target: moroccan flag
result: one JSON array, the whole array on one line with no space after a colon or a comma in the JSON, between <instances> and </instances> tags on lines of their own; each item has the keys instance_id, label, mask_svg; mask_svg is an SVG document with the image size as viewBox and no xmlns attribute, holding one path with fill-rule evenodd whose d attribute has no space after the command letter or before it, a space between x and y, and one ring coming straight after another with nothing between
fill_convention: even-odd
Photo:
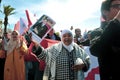
<instances>
[{"instance_id":1,"label":"moroccan flag","mask_svg":"<svg viewBox=\"0 0 120 80\"><path fill-rule=\"evenodd\" d=\"M41 46L43 46L45 48L49 47L59 42L60 42L60 41L49 39L43 39L41 43L40 42Z\"/></svg>"},{"instance_id":2,"label":"moroccan flag","mask_svg":"<svg viewBox=\"0 0 120 80\"><path fill-rule=\"evenodd\" d=\"M29 29L30 27L30 26L34 24L37 20L36 18L32 13L27 10L25 10L26 16L27 16L28 24Z\"/></svg>"}]
</instances>

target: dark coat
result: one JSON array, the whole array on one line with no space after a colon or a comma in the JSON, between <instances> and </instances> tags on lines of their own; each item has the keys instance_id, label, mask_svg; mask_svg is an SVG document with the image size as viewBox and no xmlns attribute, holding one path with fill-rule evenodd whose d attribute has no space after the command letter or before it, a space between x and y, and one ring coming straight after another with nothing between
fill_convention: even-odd
<instances>
[{"instance_id":1,"label":"dark coat","mask_svg":"<svg viewBox=\"0 0 120 80\"><path fill-rule=\"evenodd\" d=\"M91 44L90 50L91 54L92 54L98 57L99 64L101 77L101 80L113 80L120 79L120 77L116 75L118 74L116 73L120 73L120 64L119 60L120 56L120 22L116 20L112 20L114 21L110 21L103 32L98 41L92 45Z\"/></svg>"}]
</instances>

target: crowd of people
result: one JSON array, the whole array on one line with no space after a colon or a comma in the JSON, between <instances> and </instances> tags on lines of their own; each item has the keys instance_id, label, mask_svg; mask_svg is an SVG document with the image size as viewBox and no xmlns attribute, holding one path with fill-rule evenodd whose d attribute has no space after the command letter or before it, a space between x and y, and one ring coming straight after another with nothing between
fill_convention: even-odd
<instances>
[{"instance_id":1,"label":"crowd of people","mask_svg":"<svg viewBox=\"0 0 120 80\"><path fill-rule=\"evenodd\" d=\"M1 42L2 43L1 48L0 58L1 60L4 59L4 63L3 64L2 63L0 69L4 72L1 72L1 79L4 80L47 80L51 79L56 80L62 79L71 80L75 79L76 80L80 80L78 79L84 80L84 72L85 72L89 69L90 63L90 59L89 55L85 52L83 48L82 48L74 42L74 36L72 32L68 29L63 30L61 31L61 35L57 35L54 31L54 29L51 29L51 30L48 34L45 39L59 40L57 41L59 41L56 46L56 44L45 49L45 47L33 41L31 37L32 35L27 33L26 35L22 36L20 35L18 31L13 31L10 36L10 38L7 37L5 40L5 38L7 35L4 36ZM45 69L42 71L41 71L39 66L41 62L42 61L46 64L44 65ZM33 57L30 57L31 54ZM33 60L34 57L36 60ZM49 37L52 36L54 37ZM6 42L3 42L4 41Z\"/></svg>"},{"instance_id":2,"label":"crowd of people","mask_svg":"<svg viewBox=\"0 0 120 80\"><path fill-rule=\"evenodd\" d=\"M91 63L91 58L89 54L85 52L84 46L89 46L90 54L98 58L100 76L100 80L114 80L119 79L118 73L120 72L119 60L120 54L120 37L119 39L120 33L120 0L104 0L101 5L101 16L100 16L102 19L100 27L97 28L93 30L89 30L86 35L82 35L81 33L81 29L80 28L76 28L74 33L76 34L74 36L73 32L69 29L65 29L61 30L60 35L56 34L54 28L52 28L48 34L46 36L41 43L38 43L32 40L32 34L28 33L24 35L20 35L18 31L14 30L12 32L8 37L8 33L4 33L0 41L0 80L85 80L85 75L84 73L88 71L90 69L90 65L95 63ZM51 46L48 47L45 39L55 40L59 42L57 42Z\"/></svg>"}]
</instances>

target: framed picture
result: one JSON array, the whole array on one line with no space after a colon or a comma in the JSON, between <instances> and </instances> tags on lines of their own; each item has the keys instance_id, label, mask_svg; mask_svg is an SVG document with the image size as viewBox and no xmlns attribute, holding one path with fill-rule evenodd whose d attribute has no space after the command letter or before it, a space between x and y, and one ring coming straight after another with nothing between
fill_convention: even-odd
<instances>
[{"instance_id":1,"label":"framed picture","mask_svg":"<svg viewBox=\"0 0 120 80\"><path fill-rule=\"evenodd\" d=\"M53 27L56 23L53 19L46 15L44 15L40 17L34 25L32 25L28 32L31 33L32 33L32 39L39 43L42 41L49 32Z\"/></svg>"}]
</instances>

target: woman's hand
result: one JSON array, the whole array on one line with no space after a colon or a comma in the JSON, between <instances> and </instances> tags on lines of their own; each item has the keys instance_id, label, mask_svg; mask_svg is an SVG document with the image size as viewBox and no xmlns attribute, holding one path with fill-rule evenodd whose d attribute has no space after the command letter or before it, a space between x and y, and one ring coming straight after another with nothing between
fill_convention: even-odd
<instances>
[{"instance_id":1,"label":"woman's hand","mask_svg":"<svg viewBox=\"0 0 120 80\"><path fill-rule=\"evenodd\" d=\"M76 71L82 70L85 65L84 63L82 64L72 66L72 69Z\"/></svg>"}]
</instances>

